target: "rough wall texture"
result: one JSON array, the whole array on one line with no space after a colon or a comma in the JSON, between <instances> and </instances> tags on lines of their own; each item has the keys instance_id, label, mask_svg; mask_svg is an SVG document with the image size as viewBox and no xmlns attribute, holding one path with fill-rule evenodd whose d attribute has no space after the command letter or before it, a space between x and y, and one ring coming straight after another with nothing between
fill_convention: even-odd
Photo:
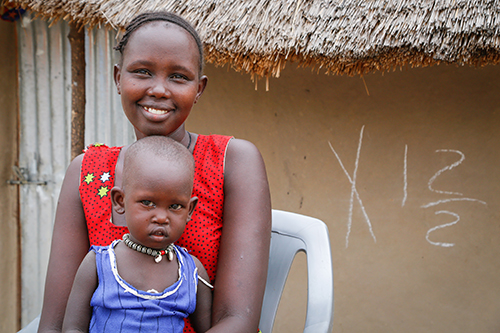
<instances>
[{"instance_id":1,"label":"rough wall texture","mask_svg":"<svg viewBox=\"0 0 500 333\"><path fill-rule=\"evenodd\" d=\"M334 332L495 332L499 331L500 289L498 282L500 244L499 240L500 186L500 133L500 66L489 66L478 69L468 67L440 66L369 75L364 78L320 75L292 66L287 67L281 78L270 80L269 91L265 92L265 81L259 81L257 92L248 76L207 65L206 72L210 80L205 94L193 110L187 128L194 132L228 134L255 142L265 159L271 187L273 207L320 218L329 226L333 260L335 301ZM306 291L305 260L303 254L293 266L273 332L302 332L305 314Z\"/></svg>"}]
</instances>

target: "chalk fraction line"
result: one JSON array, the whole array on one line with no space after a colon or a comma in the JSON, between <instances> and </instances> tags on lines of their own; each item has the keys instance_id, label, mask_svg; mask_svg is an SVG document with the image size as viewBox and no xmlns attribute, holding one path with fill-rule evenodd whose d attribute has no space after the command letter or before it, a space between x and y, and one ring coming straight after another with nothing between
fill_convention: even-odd
<instances>
[{"instance_id":1,"label":"chalk fraction line","mask_svg":"<svg viewBox=\"0 0 500 333\"><path fill-rule=\"evenodd\" d=\"M439 201L429 203L421 206L421 208L427 208L431 207L436 206L443 203L458 201L466 201L477 202L482 204L487 205L487 203L481 200L471 198L467 198L466 197L462 198L453 198L438 200Z\"/></svg>"}]
</instances>

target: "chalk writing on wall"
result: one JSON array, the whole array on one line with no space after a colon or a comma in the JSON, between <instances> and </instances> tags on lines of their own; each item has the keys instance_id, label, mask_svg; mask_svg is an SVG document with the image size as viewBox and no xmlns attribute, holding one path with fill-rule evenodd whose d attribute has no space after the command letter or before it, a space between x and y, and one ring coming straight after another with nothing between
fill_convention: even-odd
<instances>
[{"instance_id":1,"label":"chalk writing on wall","mask_svg":"<svg viewBox=\"0 0 500 333\"><path fill-rule=\"evenodd\" d=\"M366 224L373 239L376 243L376 237L374 233L372 224L361 199L357 190L357 175L363 138L363 134L365 126L363 125L360 132L354 168L351 176L345 167L340 157L329 140L328 145L335 156L348 180L351 186L348 221L347 223L346 248L349 246L349 239L352 226L353 210L355 199L359 205L364 217ZM431 192L458 197L454 197L442 199L422 205L421 208L428 208L437 206L446 203L458 201L465 201L474 202L487 205L484 201L472 198L464 197L462 193L442 190L438 190L433 187L434 182L445 172L452 170L461 164L465 160L465 156L460 150L444 149L438 149L435 153L453 153L458 155L459 159L453 163L444 167L435 173L428 181L428 188ZM429 229L426 234L425 238L431 245L443 247L454 247L454 243L435 241L430 239L431 232L455 225L460 221L460 216L456 213L445 210L435 211L435 215L446 214L454 217L453 221L435 226ZM403 196L401 206L404 207L406 203L408 194L408 184L407 177L408 167L407 163L408 155L408 145L405 144L403 164Z\"/></svg>"},{"instance_id":2,"label":"chalk writing on wall","mask_svg":"<svg viewBox=\"0 0 500 333\"><path fill-rule=\"evenodd\" d=\"M452 222L440 225L439 225L428 230L426 235L426 239L430 244L438 246L446 247L450 247L454 246L454 243L436 242L430 240L429 237L430 233L436 230L454 225L460 220L460 218L458 214L451 212L443 210L441 211L435 212L436 215L441 214L447 214L451 215L455 217L455 220Z\"/></svg>"},{"instance_id":3,"label":"chalk writing on wall","mask_svg":"<svg viewBox=\"0 0 500 333\"><path fill-rule=\"evenodd\" d=\"M430 179L428 183L428 188L432 191L438 193L454 195L462 195L464 194L458 192L444 191L437 190L433 189L432 185L434 182L443 172L448 171L456 167L462 163L465 159L465 157L463 153L457 150L444 149L443 149L436 150L436 153L443 152L452 152L458 154L460 157L460 159L452 164L441 169L433 175Z\"/></svg>"},{"instance_id":4,"label":"chalk writing on wall","mask_svg":"<svg viewBox=\"0 0 500 333\"><path fill-rule=\"evenodd\" d=\"M407 159L408 149L408 145L405 145L404 159L403 168L403 192L402 207L404 207L407 199Z\"/></svg>"},{"instance_id":5,"label":"chalk writing on wall","mask_svg":"<svg viewBox=\"0 0 500 333\"><path fill-rule=\"evenodd\" d=\"M349 174L343 164L339 156L333 147L330 142L328 142L331 149L338 161L349 181L351 185L350 204L349 211L348 224L348 228L346 238L346 249L349 243L349 238L351 230L352 221L352 217L354 202L354 194L360 206L364 216L371 235L376 243L376 238L374 233L372 227L370 220L363 205L362 201L357 190L356 185L357 172L359 164L359 160L361 149L363 136L364 126L361 129L358 145L354 169L352 177Z\"/></svg>"},{"instance_id":6,"label":"chalk writing on wall","mask_svg":"<svg viewBox=\"0 0 500 333\"><path fill-rule=\"evenodd\" d=\"M465 155L461 151L448 149L440 149L435 151L438 153L455 153L460 157L457 161L441 169L430 178L428 182L428 189L433 192L442 194L460 196L457 198L451 198L443 199L425 204L420 207L427 208L436 206L445 203L457 201L464 201L477 202L486 205L486 202L477 199L464 197L462 193L442 190L437 190L433 188L433 184L438 177L442 175L443 172L451 170L461 164L465 159ZM432 245L444 247L451 247L455 245L454 243L438 242L430 240L429 235L434 231L457 224L461 217L456 213L444 210L435 212L436 215L441 214L447 214L455 217L455 220L449 223L439 225L428 230L426 236L426 240Z\"/></svg>"}]
</instances>

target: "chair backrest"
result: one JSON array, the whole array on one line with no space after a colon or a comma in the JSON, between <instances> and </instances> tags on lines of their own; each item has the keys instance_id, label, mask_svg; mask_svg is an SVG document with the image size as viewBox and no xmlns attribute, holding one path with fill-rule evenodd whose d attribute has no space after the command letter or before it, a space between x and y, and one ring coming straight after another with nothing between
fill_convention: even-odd
<instances>
[{"instance_id":1,"label":"chair backrest","mask_svg":"<svg viewBox=\"0 0 500 333\"><path fill-rule=\"evenodd\" d=\"M278 306L291 265L296 254L300 251L305 252L307 257L308 285L307 310L304 333L331 333L333 325L333 274L330 245L327 226L321 220L298 214L276 210L272 211L272 231L270 256L266 286L259 327L263 333L271 333Z\"/></svg>"}]
</instances>

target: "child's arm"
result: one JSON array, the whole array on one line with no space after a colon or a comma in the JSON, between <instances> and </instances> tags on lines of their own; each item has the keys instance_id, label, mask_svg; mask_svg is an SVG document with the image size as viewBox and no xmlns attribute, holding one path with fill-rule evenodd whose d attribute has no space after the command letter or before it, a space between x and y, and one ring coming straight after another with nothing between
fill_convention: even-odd
<instances>
[{"instance_id":1,"label":"child's arm","mask_svg":"<svg viewBox=\"0 0 500 333\"><path fill-rule=\"evenodd\" d=\"M207 331L211 326L212 293L212 290L206 285L202 282L198 280L196 307L195 311L190 315L190 321L196 333L203 333ZM197 258L193 256L196 266L198 269L198 275L206 281L209 282L209 277L203 265Z\"/></svg>"},{"instance_id":2,"label":"child's arm","mask_svg":"<svg viewBox=\"0 0 500 333\"><path fill-rule=\"evenodd\" d=\"M90 322L92 313L92 309L90 303L93 294L98 285L98 282L96 266L96 257L94 252L90 251L83 260L76 274L67 305L62 330L64 332L88 332Z\"/></svg>"}]
</instances>

